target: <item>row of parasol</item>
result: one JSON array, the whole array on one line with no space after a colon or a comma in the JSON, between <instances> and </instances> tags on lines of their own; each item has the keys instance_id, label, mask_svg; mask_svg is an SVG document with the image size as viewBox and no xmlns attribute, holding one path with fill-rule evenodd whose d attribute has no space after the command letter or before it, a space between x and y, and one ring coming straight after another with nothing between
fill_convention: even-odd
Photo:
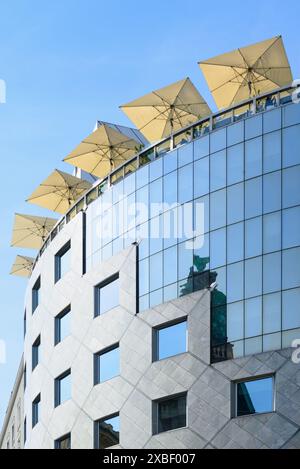
<instances>
[{"instance_id":1,"label":"row of parasol","mask_svg":"<svg viewBox=\"0 0 300 469\"><path fill-rule=\"evenodd\" d=\"M293 79L282 36L274 38L215 57L199 63L213 97L219 109L230 107L245 100L291 84ZM190 79L187 78L145 95L120 107L150 144L171 136L175 132L211 114L211 109L193 84ZM140 141L107 124L103 123L87 137L66 157L64 161L96 177L101 179L138 153L143 148ZM26 201L64 215L76 201L91 187L91 183L56 169L31 195ZM25 248L40 249L57 222L56 219L28 215L16 214L13 231L12 246ZM10 273L29 277L34 262L32 258L18 255Z\"/></svg>"}]
</instances>

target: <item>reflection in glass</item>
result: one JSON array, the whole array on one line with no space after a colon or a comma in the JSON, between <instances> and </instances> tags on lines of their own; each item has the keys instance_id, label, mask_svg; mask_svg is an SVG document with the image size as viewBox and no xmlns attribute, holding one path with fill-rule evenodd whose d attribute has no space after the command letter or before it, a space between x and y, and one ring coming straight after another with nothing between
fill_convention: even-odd
<instances>
[{"instance_id":1,"label":"reflection in glass","mask_svg":"<svg viewBox=\"0 0 300 469\"><path fill-rule=\"evenodd\" d=\"M157 431L154 433L160 433L173 430L179 428L186 427L186 395L178 397L172 398L154 403L157 407Z\"/></svg>"},{"instance_id":2,"label":"reflection in glass","mask_svg":"<svg viewBox=\"0 0 300 469\"><path fill-rule=\"evenodd\" d=\"M229 303L239 301L243 299L244 287L244 273L243 262L234 264L227 266L227 299Z\"/></svg>"},{"instance_id":3,"label":"reflection in glass","mask_svg":"<svg viewBox=\"0 0 300 469\"><path fill-rule=\"evenodd\" d=\"M259 115L245 120L245 138L247 139L251 139L261 135L262 133L262 115Z\"/></svg>"},{"instance_id":4,"label":"reflection in glass","mask_svg":"<svg viewBox=\"0 0 300 469\"><path fill-rule=\"evenodd\" d=\"M193 161L193 143L188 143L190 144L185 145L178 149L178 167L181 167L190 163Z\"/></svg>"},{"instance_id":5,"label":"reflection in glass","mask_svg":"<svg viewBox=\"0 0 300 469\"><path fill-rule=\"evenodd\" d=\"M162 287L162 273L163 269L162 258L162 252L159 253L154 255L150 257L150 291L156 290Z\"/></svg>"},{"instance_id":6,"label":"reflection in glass","mask_svg":"<svg viewBox=\"0 0 300 469\"><path fill-rule=\"evenodd\" d=\"M96 429L95 427L96 436L95 440L97 449L103 449L111 447L119 444L119 436L120 426L119 415L115 415L115 416L107 419L96 422Z\"/></svg>"},{"instance_id":7,"label":"reflection in glass","mask_svg":"<svg viewBox=\"0 0 300 469\"><path fill-rule=\"evenodd\" d=\"M275 292L281 290L281 252L269 254L264 256L263 261L263 287L264 293L270 293Z\"/></svg>"},{"instance_id":8,"label":"reflection in glass","mask_svg":"<svg viewBox=\"0 0 300 469\"><path fill-rule=\"evenodd\" d=\"M281 330L281 293L276 293L272 294L266 295L263 298L263 334L270 334Z\"/></svg>"},{"instance_id":9,"label":"reflection in glass","mask_svg":"<svg viewBox=\"0 0 300 469\"><path fill-rule=\"evenodd\" d=\"M228 341L231 342L240 340L244 338L244 306L243 302L239 302L235 303L227 305L227 331Z\"/></svg>"},{"instance_id":10,"label":"reflection in glass","mask_svg":"<svg viewBox=\"0 0 300 469\"><path fill-rule=\"evenodd\" d=\"M101 284L95 288L95 305L96 309L95 314L100 315L118 306L119 304L119 277L114 278L106 284Z\"/></svg>"},{"instance_id":11,"label":"reflection in glass","mask_svg":"<svg viewBox=\"0 0 300 469\"><path fill-rule=\"evenodd\" d=\"M262 257L251 259L245 261L245 298L249 298L258 296L262 294Z\"/></svg>"},{"instance_id":12,"label":"reflection in glass","mask_svg":"<svg viewBox=\"0 0 300 469\"><path fill-rule=\"evenodd\" d=\"M193 198L193 183L192 185L193 177L193 166L194 165L190 164L178 170L178 202L181 204L191 201Z\"/></svg>"},{"instance_id":13,"label":"reflection in glass","mask_svg":"<svg viewBox=\"0 0 300 469\"><path fill-rule=\"evenodd\" d=\"M172 172L177 169L177 150L173 150L175 151L168 152L163 158L164 174L167 174Z\"/></svg>"},{"instance_id":14,"label":"reflection in glass","mask_svg":"<svg viewBox=\"0 0 300 469\"><path fill-rule=\"evenodd\" d=\"M177 259L178 261L177 252L177 246L174 246L170 248L165 250L164 251L164 286L169 285L174 283L177 282Z\"/></svg>"},{"instance_id":15,"label":"reflection in glass","mask_svg":"<svg viewBox=\"0 0 300 469\"><path fill-rule=\"evenodd\" d=\"M228 126L227 131L227 145L229 146L234 145L243 141L244 137L244 122L242 121L230 126Z\"/></svg>"},{"instance_id":16,"label":"reflection in glass","mask_svg":"<svg viewBox=\"0 0 300 469\"><path fill-rule=\"evenodd\" d=\"M211 133L210 138L210 152L213 153L217 152L224 149L226 146L226 128Z\"/></svg>"},{"instance_id":17,"label":"reflection in glass","mask_svg":"<svg viewBox=\"0 0 300 469\"><path fill-rule=\"evenodd\" d=\"M119 375L120 373L120 359L119 346L117 345L112 348L108 350L101 353L95 355L95 384L101 383L111 379Z\"/></svg>"},{"instance_id":18,"label":"reflection in glass","mask_svg":"<svg viewBox=\"0 0 300 469\"><path fill-rule=\"evenodd\" d=\"M211 232L210 237L210 254L211 252L210 261L211 269L212 269L226 265L226 229L224 228L219 230Z\"/></svg>"},{"instance_id":19,"label":"reflection in glass","mask_svg":"<svg viewBox=\"0 0 300 469\"><path fill-rule=\"evenodd\" d=\"M227 224L233 224L242 221L244 218L244 184L238 184L227 188Z\"/></svg>"},{"instance_id":20,"label":"reflection in glass","mask_svg":"<svg viewBox=\"0 0 300 469\"><path fill-rule=\"evenodd\" d=\"M263 207L264 213L274 212L281 209L281 172L275 172L265 175L263 178Z\"/></svg>"},{"instance_id":21,"label":"reflection in glass","mask_svg":"<svg viewBox=\"0 0 300 469\"><path fill-rule=\"evenodd\" d=\"M263 379L237 383L237 416L240 416L258 413L266 413L274 411L273 394L273 377Z\"/></svg>"},{"instance_id":22,"label":"reflection in glass","mask_svg":"<svg viewBox=\"0 0 300 469\"><path fill-rule=\"evenodd\" d=\"M300 247L295 249L290 249L282 252L282 288L287 289L294 288L300 286Z\"/></svg>"},{"instance_id":23,"label":"reflection in glass","mask_svg":"<svg viewBox=\"0 0 300 469\"><path fill-rule=\"evenodd\" d=\"M281 212L276 212L263 217L263 247L264 253L272 252L277 251L281 249Z\"/></svg>"},{"instance_id":24,"label":"reflection in glass","mask_svg":"<svg viewBox=\"0 0 300 469\"><path fill-rule=\"evenodd\" d=\"M295 289L283 292L282 297L283 302L282 319L283 330L295 329L300 327L300 316L299 312L300 298L300 288Z\"/></svg>"},{"instance_id":25,"label":"reflection in glass","mask_svg":"<svg viewBox=\"0 0 300 469\"><path fill-rule=\"evenodd\" d=\"M261 255L262 251L262 218L258 217L250 220L247 220L245 224L245 254L246 258L255 257Z\"/></svg>"},{"instance_id":26,"label":"reflection in glass","mask_svg":"<svg viewBox=\"0 0 300 469\"><path fill-rule=\"evenodd\" d=\"M187 352L187 321L185 320L180 323L157 329L156 331L156 355L155 360L161 360L173 356Z\"/></svg>"},{"instance_id":27,"label":"reflection in glass","mask_svg":"<svg viewBox=\"0 0 300 469\"><path fill-rule=\"evenodd\" d=\"M245 336L246 338L258 336L262 334L262 301L261 297L253 298L245 301Z\"/></svg>"},{"instance_id":28,"label":"reflection in glass","mask_svg":"<svg viewBox=\"0 0 300 469\"><path fill-rule=\"evenodd\" d=\"M272 132L281 128L281 109L277 109L269 112L264 113L263 120L264 118L264 131L265 133Z\"/></svg>"},{"instance_id":29,"label":"reflection in glass","mask_svg":"<svg viewBox=\"0 0 300 469\"><path fill-rule=\"evenodd\" d=\"M232 225L227 228L227 263L233 263L238 262L242 260L244 256L244 223L237 223L239 224Z\"/></svg>"},{"instance_id":30,"label":"reflection in glass","mask_svg":"<svg viewBox=\"0 0 300 469\"><path fill-rule=\"evenodd\" d=\"M300 244L300 207L296 207L283 211L283 224L282 222L283 230L283 249L299 246Z\"/></svg>"},{"instance_id":31,"label":"reflection in glass","mask_svg":"<svg viewBox=\"0 0 300 469\"><path fill-rule=\"evenodd\" d=\"M197 160L202 158L208 155L209 153L209 136L206 136L199 139L195 140L194 145L194 160Z\"/></svg>"},{"instance_id":32,"label":"reflection in glass","mask_svg":"<svg viewBox=\"0 0 300 469\"><path fill-rule=\"evenodd\" d=\"M164 203L166 203L171 205L175 203L177 203L177 172L173 172L165 176L164 181Z\"/></svg>"}]
</instances>

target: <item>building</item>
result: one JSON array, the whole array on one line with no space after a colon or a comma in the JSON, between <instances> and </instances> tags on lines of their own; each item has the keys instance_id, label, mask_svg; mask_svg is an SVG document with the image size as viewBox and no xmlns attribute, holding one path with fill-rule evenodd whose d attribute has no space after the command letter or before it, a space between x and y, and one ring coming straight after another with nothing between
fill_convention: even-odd
<instances>
[{"instance_id":1,"label":"building","mask_svg":"<svg viewBox=\"0 0 300 469\"><path fill-rule=\"evenodd\" d=\"M90 190L84 197L84 211L81 201L62 218L38 255L28 286L25 300L24 395L25 448L236 448L300 448L300 367L292 361L293 341L300 337L300 107L292 102L291 89L285 88L271 94L247 101L203 120L142 152ZM190 240L183 232L179 238L164 235L161 231L167 220L183 220L178 216L182 206L192 206L193 226L198 226L196 204L204 209L204 235L195 232ZM2 447L6 445L12 432L14 405L18 400L13 399L2 433ZM128 207L135 203L147 208L140 216L138 230L135 218L127 220ZM163 212L152 214L151 203L165 203ZM147 236L153 226L158 227L158 236ZM20 372L17 387L22 395L23 386Z\"/></svg>"}]
</instances>

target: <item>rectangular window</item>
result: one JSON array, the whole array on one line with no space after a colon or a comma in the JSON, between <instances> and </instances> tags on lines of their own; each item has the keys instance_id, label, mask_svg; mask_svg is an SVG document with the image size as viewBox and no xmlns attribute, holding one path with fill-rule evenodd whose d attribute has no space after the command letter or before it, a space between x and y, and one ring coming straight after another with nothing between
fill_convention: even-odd
<instances>
[{"instance_id":1,"label":"rectangular window","mask_svg":"<svg viewBox=\"0 0 300 469\"><path fill-rule=\"evenodd\" d=\"M109 380L119 375L120 373L120 361L119 344L117 344L101 352L94 355L94 384L96 385Z\"/></svg>"},{"instance_id":2,"label":"rectangular window","mask_svg":"<svg viewBox=\"0 0 300 469\"><path fill-rule=\"evenodd\" d=\"M41 399L41 395L39 394L35 399L32 404L32 428L34 428L39 421L40 405Z\"/></svg>"},{"instance_id":3,"label":"rectangular window","mask_svg":"<svg viewBox=\"0 0 300 469\"><path fill-rule=\"evenodd\" d=\"M239 382L235 383L235 398L236 404L235 415L236 417L255 414L269 413L274 411L274 376Z\"/></svg>"},{"instance_id":4,"label":"rectangular window","mask_svg":"<svg viewBox=\"0 0 300 469\"><path fill-rule=\"evenodd\" d=\"M69 369L57 378L55 380L55 407L57 407L66 401L70 399L71 399L71 370Z\"/></svg>"},{"instance_id":5,"label":"rectangular window","mask_svg":"<svg viewBox=\"0 0 300 469\"><path fill-rule=\"evenodd\" d=\"M175 323L161 326L158 328L154 329L153 340L153 361L156 361L187 352L187 319L181 320Z\"/></svg>"},{"instance_id":6,"label":"rectangular window","mask_svg":"<svg viewBox=\"0 0 300 469\"><path fill-rule=\"evenodd\" d=\"M95 422L94 434L95 444L95 449L103 449L111 447L119 444L119 439L120 423L119 414L115 414Z\"/></svg>"},{"instance_id":7,"label":"rectangular window","mask_svg":"<svg viewBox=\"0 0 300 469\"><path fill-rule=\"evenodd\" d=\"M55 441L55 449L71 449L71 435L70 433L60 438Z\"/></svg>"},{"instance_id":8,"label":"rectangular window","mask_svg":"<svg viewBox=\"0 0 300 469\"><path fill-rule=\"evenodd\" d=\"M39 277L33 287L32 292L32 314L34 313L37 308L39 304L40 298L41 279L40 277Z\"/></svg>"},{"instance_id":9,"label":"rectangular window","mask_svg":"<svg viewBox=\"0 0 300 469\"><path fill-rule=\"evenodd\" d=\"M59 281L70 269L71 246L72 245L70 241L64 245L62 249L55 255L55 283Z\"/></svg>"},{"instance_id":10,"label":"rectangular window","mask_svg":"<svg viewBox=\"0 0 300 469\"><path fill-rule=\"evenodd\" d=\"M55 317L55 345L56 345L64 340L70 333L70 319L71 307L70 305L62 311L59 315Z\"/></svg>"},{"instance_id":11,"label":"rectangular window","mask_svg":"<svg viewBox=\"0 0 300 469\"><path fill-rule=\"evenodd\" d=\"M156 434L173 430L181 428L186 427L187 423L186 411L187 403L187 394L181 395L170 397L157 401L153 402L153 434Z\"/></svg>"},{"instance_id":12,"label":"rectangular window","mask_svg":"<svg viewBox=\"0 0 300 469\"><path fill-rule=\"evenodd\" d=\"M35 369L39 362L40 349L41 341L41 337L39 336L35 341L32 346L32 371Z\"/></svg>"},{"instance_id":13,"label":"rectangular window","mask_svg":"<svg viewBox=\"0 0 300 469\"><path fill-rule=\"evenodd\" d=\"M95 295L95 316L98 316L118 306L119 304L119 274L117 274L112 277L104 282L95 287L94 293Z\"/></svg>"}]
</instances>

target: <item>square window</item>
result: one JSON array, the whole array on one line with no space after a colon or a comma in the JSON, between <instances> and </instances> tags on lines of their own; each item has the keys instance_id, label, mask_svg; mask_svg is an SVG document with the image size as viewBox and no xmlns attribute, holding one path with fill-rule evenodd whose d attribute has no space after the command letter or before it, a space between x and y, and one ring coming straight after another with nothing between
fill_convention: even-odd
<instances>
[{"instance_id":1,"label":"square window","mask_svg":"<svg viewBox=\"0 0 300 469\"><path fill-rule=\"evenodd\" d=\"M179 322L167 325L162 326L158 328L154 329L153 340L153 361L157 361L180 354L187 352L187 318Z\"/></svg>"},{"instance_id":2,"label":"square window","mask_svg":"<svg viewBox=\"0 0 300 469\"><path fill-rule=\"evenodd\" d=\"M55 407L57 407L62 404L66 401L71 399L71 370L69 369L57 378L55 380L55 404L54 402Z\"/></svg>"},{"instance_id":3,"label":"square window","mask_svg":"<svg viewBox=\"0 0 300 469\"><path fill-rule=\"evenodd\" d=\"M40 413L40 409L41 395L39 394L34 400L32 404L32 428L34 428L37 424L39 421Z\"/></svg>"},{"instance_id":4,"label":"square window","mask_svg":"<svg viewBox=\"0 0 300 469\"><path fill-rule=\"evenodd\" d=\"M55 441L55 449L71 449L71 435L70 433L60 438Z\"/></svg>"},{"instance_id":5,"label":"square window","mask_svg":"<svg viewBox=\"0 0 300 469\"><path fill-rule=\"evenodd\" d=\"M96 286L94 290L95 304L95 316L98 316L118 306L119 306L119 274L116 274L107 280Z\"/></svg>"},{"instance_id":6,"label":"square window","mask_svg":"<svg viewBox=\"0 0 300 469\"><path fill-rule=\"evenodd\" d=\"M35 283L32 290L32 314L34 313L38 306L40 301L40 296L41 282L41 278L39 277Z\"/></svg>"},{"instance_id":7,"label":"square window","mask_svg":"<svg viewBox=\"0 0 300 469\"><path fill-rule=\"evenodd\" d=\"M100 384L113 378L120 374L120 355L119 344L117 344L94 355L94 385Z\"/></svg>"},{"instance_id":8,"label":"square window","mask_svg":"<svg viewBox=\"0 0 300 469\"><path fill-rule=\"evenodd\" d=\"M274 377L263 378L235 383L236 393L236 412L235 417L257 414L274 412Z\"/></svg>"},{"instance_id":9,"label":"square window","mask_svg":"<svg viewBox=\"0 0 300 469\"><path fill-rule=\"evenodd\" d=\"M187 395L178 395L180 396L169 397L153 403L153 434L157 434L177 429L186 427L187 421Z\"/></svg>"},{"instance_id":10,"label":"square window","mask_svg":"<svg viewBox=\"0 0 300 469\"><path fill-rule=\"evenodd\" d=\"M32 346L32 371L35 369L39 362L40 349L41 341L41 337L39 336L35 341Z\"/></svg>"},{"instance_id":11,"label":"square window","mask_svg":"<svg viewBox=\"0 0 300 469\"><path fill-rule=\"evenodd\" d=\"M94 423L94 429L95 449L105 449L119 444L120 438L120 421L119 414L115 414L105 418L98 421Z\"/></svg>"},{"instance_id":12,"label":"square window","mask_svg":"<svg viewBox=\"0 0 300 469\"><path fill-rule=\"evenodd\" d=\"M61 342L69 335L70 335L70 320L71 307L69 306L63 310L55 319L55 345L56 345Z\"/></svg>"},{"instance_id":13,"label":"square window","mask_svg":"<svg viewBox=\"0 0 300 469\"><path fill-rule=\"evenodd\" d=\"M55 255L55 283L59 281L70 269L71 251L71 243L70 241L64 245L62 249Z\"/></svg>"}]
</instances>

